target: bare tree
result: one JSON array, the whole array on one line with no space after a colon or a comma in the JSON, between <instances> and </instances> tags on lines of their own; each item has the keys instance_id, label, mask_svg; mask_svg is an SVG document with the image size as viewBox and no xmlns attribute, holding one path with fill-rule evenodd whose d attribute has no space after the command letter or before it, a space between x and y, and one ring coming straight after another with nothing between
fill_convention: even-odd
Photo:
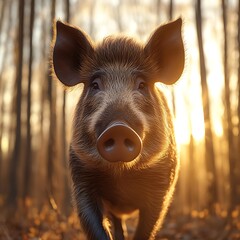
<instances>
[{"instance_id":1,"label":"bare tree","mask_svg":"<svg viewBox=\"0 0 240 240\"><path fill-rule=\"evenodd\" d=\"M18 181L17 176L20 159L21 139L21 120L22 98L22 78L23 58L23 54L24 32L24 12L25 0L19 0L18 11L18 32L17 45L18 53L17 57L16 74L16 85L17 89L16 90L15 105L16 107L15 112L16 130L13 153L11 159L9 173L9 184L8 203L12 208L16 207L17 193L17 185Z\"/></svg>"},{"instance_id":2,"label":"bare tree","mask_svg":"<svg viewBox=\"0 0 240 240\"><path fill-rule=\"evenodd\" d=\"M207 171L208 183L208 189L209 203L210 211L214 212L214 206L217 202L217 186L216 182L217 176L216 177L215 156L213 142L212 128L210 116L210 102L207 83L207 75L205 61L202 33L202 21L201 4L201 0L196 0L196 9L195 13L197 34L199 49L200 72L201 80L203 109L205 126L205 158Z\"/></svg>"},{"instance_id":3,"label":"bare tree","mask_svg":"<svg viewBox=\"0 0 240 240\"><path fill-rule=\"evenodd\" d=\"M225 0L222 0L222 17L223 21L224 37L224 56L223 61L224 69L225 91L224 90L225 100L225 105L226 121L224 121L226 128L226 133L228 141L228 155L229 167L230 189L230 208L232 208L237 204L236 201L236 191L235 170L235 161L236 163L235 156L235 149L234 138L232 130L233 129L232 118L231 106L230 97L230 84L228 60L229 56L228 49L228 32L227 11L227 4Z\"/></svg>"},{"instance_id":4,"label":"bare tree","mask_svg":"<svg viewBox=\"0 0 240 240\"><path fill-rule=\"evenodd\" d=\"M5 13L7 17L8 15L7 27L7 31L6 35L7 35L5 44L3 45L8 46L4 48L3 49L3 54L2 52L3 58L4 59L8 58L7 57L8 51L7 52L8 47L9 43L8 39L10 38L10 33L12 25L11 8L12 10L12 0L10 0L7 2L6 0L1 4L3 4L2 6L0 18L0 34L2 34L3 18L5 15ZM1 90L2 79L4 70L6 66L6 61L2 61L2 66L0 66L0 88Z\"/></svg>"},{"instance_id":5,"label":"bare tree","mask_svg":"<svg viewBox=\"0 0 240 240\"><path fill-rule=\"evenodd\" d=\"M156 0L156 12L157 20L157 24L159 24L161 19L160 18L161 4L161 0Z\"/></svg>"},{"instance_id":6,"label":"bare tree","mask_svg":"<svg viewBox=\"0 0 240 240\"><path fill-rule=\"evenodd\" d=\"M96 1L92 0L91 0L89 4L89 27L88 31L91 37L94 39L95 35L94 17L94 16Z\"/></svg>"},{"instance_id":7,"label":"bare tree","mask_svg":"<svg viewBox=\"0 0 240 240\"><path fill-rule=\"evenodd\" d=\"M5 0L3 0L1 5L0 18L0 34L2 31L3 22L6 10L5 10L7 6L7 1Z\"/></svg>"},{"instance_id":8,"label":"bare tree","mask_svg":"<svg viewBox=\"0 0 240 240\"><path fill-rule=\"evenodd\" d=\"M3 18L3 17L5 13L7 17L8 15L7 27L6 40L4 44L5 46L7 46L2 49L2 53L3 59L7 59L7 54L9 54L9 43L8 39L10 38L10 33L12 26L12 18L11 13L12 5L12 1L6 2L8 1L3 1L2 4L1 8L0 27L0 35L2 34ZM1 98L0 105L0 113L1 111L0 118L0 168L1 170L3 169L1 165L3 157L2 152L2 139L4 128L3 115L4 117L4 100L3 98L6 85L3 78L4 73L4 69L6 68L7 61L2 61L2 65L0 67L0 94ZM1 188L1 184L0 182L0 186ZM0 173L1 176L1 171Z\"/></svg>"},{"instance_id":9,"label":"bare tree","mask_svg":"<svg viewBox=\"0 0 240 240\"><path fill-rule=\"evenodd\" d=\"M56 157L56 90L51 77L50 73L48 73L48 94L49 108L50 118L49 131L48 148L48 152L47 171L48 183L49 187L48 191L51 196L53 195L53 181L54 165L54 161ZM55 18L56 0L52 0L51 3L51 23L54 18ZM51 36L53 36L53 32L51 28Z\"/></svg>"},{"instance_id":10,"label":"bare tree","mask_svg":"<svg viewBox=\"0 0 240 240\"><path fill-rule=\"evenodd\" d=\"M26 149L25 168L24 175L23 196L25 198L29 196L30 192L31 167L32 163L32 147L31 140L32 136L31 131L31 121L30 123L31 115L31 102L32 98L31 93L32 77L32 73L33 53L33 32L34 22L35 16L34 18L35 12L35 0L31 0L30 20L29 35L29 51L28 72L28 77L27 98L27 130Z\"/></svg>"},{"instance_id":11,"label":"bare tree","mask_svg":"<svg viewBox=\"0 0 240 240\"><path fill-rule=\"evenodd\" d=\"M237 141L238 150L236 158L237 167L236 168L236 181L239 182L240 182L240 154L239 150L240 142L240 1L238 1L238 7L237 11L238 15L237 30L237 41L238 59L238 96L238 107L237 111L238 117L238 143ZM237 194L236 201L237 202L239 203L240 201L240 190L238 187L236 194Z\"/></svg>"},{"instance_id":12,"label":"bare tree","mask_svg":"<svg viewBox=\"0 0 240 240\"><path fill-rule=\"evenodd\" d=\"M118 2L117 8L116 6L117 14L117 20L118 28L119 32L122 32L123 30L122 18L120 17L122 16L121 11L123 3L123 2L124 1L120 0Z\"/></svg>"},{"instance_id":13,"label":"bare tree","mask_svg":"<svg viewBox=\"0 0 240 240\"><path fill-rule=\"evenodd\" d=\"M172 20L173 18L173 0L170 0L169 5L169 19Z\"/></svg>"},{"instance_id":14,"label":"bare tree","mask_svg":"<svg viewBox=\"0 0 240 240\"><path fill-rule=\"evenodd\" d=\"M191 110L192 106L191 105L191 101L188 95L184 95L185 102L189 110L188 113L188 120L190 136L189 135L188 154L188 169L187 173L188 181L187 179L188 189L188 197L189 203L188 201L189 210L196 210L196 206L198 207L197 202L198 204L198 189L199 191L198 184L198 176L196 166L196 160L195 145L195 141L193 135L193 126L191 116ZM188 85L187 92L190 92L191 90L190 86L191 78L192 77L188 76Z\"/></svg>"},{"instance_id":15,"label":"bare tree","mask_svg":"<svg viewBox=\"0 0 240 240\"><path fill-rule=\"evenodd\" d=\"M2 142L3 132L4 126L3 117L0 117L0 194L2 193L3 173L3 166L2 161L3 157L2 146ZM0 116L4 116L4 106L3 93L5 88L4 84L2 84L2 88L0 88ZM1 77L0 80L1 82Z\"/></svg>"}]
</instances>

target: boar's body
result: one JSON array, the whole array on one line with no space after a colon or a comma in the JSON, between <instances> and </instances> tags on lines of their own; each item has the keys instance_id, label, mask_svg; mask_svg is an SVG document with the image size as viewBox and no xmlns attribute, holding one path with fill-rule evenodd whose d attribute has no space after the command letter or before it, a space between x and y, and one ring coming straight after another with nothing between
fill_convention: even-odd
<instances>
[{"instance_id":1,"label":"boar's body","mask_svg":"<svg viewBox=\"0 0 240 240\"><path fill-rule=\"evenodd\" d=\"M125 234L122 225L122 216L139 209L139 220L134 239L154 239L159 229L171 199L178 173L178 162L172 121L170 112L163 94L155 85L158 80L171 85L180 77L184 62L184 55L181 34L181 19L160 27L152 36L147 44L143 46L130 39L122 37L116 38L106 38L99 46L94 46L83 32L57 21L57 32L56 41L53 52L53 67L58 78L67 86L73 86L80 82L84 83L84 88L76 108L73 126L73 134L70 147L70 161L77 211L84 231L89 239L124 239ZM109 217L112 223L111 227L104 223L104 217ZM102 141L104 133L109 139ZM117 152L112 152L114 148L119 148ZM136 150L136 155L128 155Z\"/></svg>"}]
</instances>

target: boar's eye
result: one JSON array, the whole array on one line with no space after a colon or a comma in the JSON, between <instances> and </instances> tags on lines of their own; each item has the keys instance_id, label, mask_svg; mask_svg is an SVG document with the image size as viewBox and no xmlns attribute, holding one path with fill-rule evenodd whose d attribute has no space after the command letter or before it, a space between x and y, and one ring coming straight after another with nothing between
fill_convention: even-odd
<instances>
[{"instance_id":1,"label":"boar's eye","mask_svg":"<svg viewBox=\"0 0 240 240\"><path fill-rule=\"evenodd\" d=\"M136 79L135 90L143 91L147 89L147 85L145 81L140 77Z\"/></svg>"},{"instance_id":2,"label":"boar's eye","mask_svg":"<svg viewBox=\"0 0 240 240\"><path fill-rule=\"evenodd\" d=\"M94 91L103 90L103 85L102 87L101 79L99 78L95 78L92 82L90 86L92 88L90 89Z\"/></svg>"},{"instance_id":3,"label":"boar's eye","mask_svg":"<svg viewBox=\"0 0 240 240\"><path fill-rule=\"evenodd\" d=\"M146 87L144 82L140 82L138 88L140 90L142 90Z\"/></svg>"},{"instance_id":4,"label":"boar's eye","mask_svg":"<svg viewBox=\"0 0 240 240\"><path fill-rule=\"evenodd\" d=\"M92 89L95 90L99 90L99 86L97 82L93 82L91 85Z\"/></svg>"}]
</instances>

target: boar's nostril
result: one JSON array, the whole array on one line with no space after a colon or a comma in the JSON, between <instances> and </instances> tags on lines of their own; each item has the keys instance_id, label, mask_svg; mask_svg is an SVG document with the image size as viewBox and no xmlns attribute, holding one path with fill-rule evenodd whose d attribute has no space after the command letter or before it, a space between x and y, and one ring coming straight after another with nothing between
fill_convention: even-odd
<instances>
[{"instance_id":1,"label":"boar's nostril","mask_svg":"<svg viewBox=\"0 0 240 240\"><path fill-rule=\"evenodd\" d=\"M107 140L104 144L105 150L107 151L111 151L114 147L115 142L114 139L111 138Z\"/></svg>"},{"instance_id":2,"label":"boar's nostril","mask_svg":"<svg viewBox=\"0 0 240 240\"><path fill-rule=\"evenodd\" d=\"M138 134L130 127L126 124L121 122L114 122L98 137L97 142L97 148L100 155L106 160L110 162L116 162L120 161L125 162L129 162L133 160L140 154L142 147L142 141Z\"/></svg>"},{"instance_id":3,"label":"boar's nostril","mask_svg":"<svg viewBox=\"0 0 240 240\"><path fill-rule=\"evenodd\" d=\"M130 152L134 151L135 144L134 143L134 142L127 138L127 139L124 140L124 143L127 148Z\"/></svg>"}]
</instances>

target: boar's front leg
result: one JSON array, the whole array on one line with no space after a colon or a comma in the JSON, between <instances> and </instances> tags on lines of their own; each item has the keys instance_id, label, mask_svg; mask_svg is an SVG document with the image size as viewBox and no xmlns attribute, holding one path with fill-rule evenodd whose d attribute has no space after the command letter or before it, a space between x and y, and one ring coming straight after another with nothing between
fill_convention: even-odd
<instances>
[{"instance_id":1,"label":"boar's front leg","mask_svg":"<svg viewBox=\"0 0 240 240\"><path fill-rule=\"evenodd\" d=\"M114 228L114 240L124 240L127 236L126 229L125 230L126 226L124 229L122 225L124 224L125 227L125 223L121 221L123 220L119 218L113 215L112 214L111 218Z\"/></svg>"},{"instance_id":2,"label":"boar's front leg","mask_svg":"<svg viewBox=\"0 0 240 240\"><path fill-rule=\"evenodd\" d=\"M72 176L74 187L74 194L78 215L80 219L81 225L86 235L88 240L107 240L111 239L110 234L107 233L103 226L103 220L102 205L100 200L96 194L92 177L93 175L85 169L79 158L78 158L70 147L70 164Z\"/></svg>"},{"instance_id":3,"label":"boar's front leg","mask_svg":"<svg viewBox=\"0 0 240 240\"><path fill-rule=\"evenodd\" d=\"M154 240L158 231L158 229L160 226L161 206L159 207L152 206L150 209L150 207L146 207L139 210L139 220L136 232L134 237L133 240Z\"/></svg>"},{"instance_id":4,"label":"boar's front leg","mask_svg":"<svg viewBox=\"0 0 240 240\"><path fill-rule=\"evenodd\" d=\"M90 198L85 194L81 195L80 193L77 197L77 207L78 215L80 219L81 225L86 235L88 240L99 240L99 239L103 240L107 240L111 239L109 235L106 232L103 226L103 216L101 211L97 203L94 199Z\"/></svg>"}]
</instances>

